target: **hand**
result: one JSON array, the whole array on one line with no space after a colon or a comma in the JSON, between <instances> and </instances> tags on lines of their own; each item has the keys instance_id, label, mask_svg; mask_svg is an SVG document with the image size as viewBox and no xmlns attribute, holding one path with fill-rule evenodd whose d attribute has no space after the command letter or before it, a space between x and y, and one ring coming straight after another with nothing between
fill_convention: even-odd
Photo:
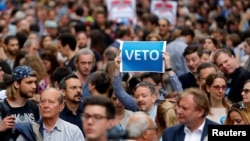
<instances>
[{"instance_id":1,"label":"hand","mask_svg":"<svg viewBox=\"0 0 250 141\"><path fill-rule=\"evenodd\" d=\"M120 63L121 63L120 50L117 54L116 58L114 59L115 63L115 73L114 71L115 75L120 75Z\"/></svg>"},{"instance_id":2,"label":"hand","mask_svg":"<svg viewBox=\"0 0 250 141\"><path fill-rule=\"evenodd\" d=\"M212 50L210 55L209 58L209 62L215 63L214 62L214 61L213 57L215 53L217 50L218 49L213 49L215 50Z\"/></svg>"},{"instance_id":3,"label":"hand","mask_svg":"<svg viewBox=\"0 0 250 141\"><path fill-rule=\"evenodd\" d=\"M15 117L11 115L6 117L1 121L0 122L0 131L6 131L7 129L11 129L15 127Z\"/></svg>"},{"instance_id":4,"label":"hand","mask_svg":"<svg viewBox=\"0 0 250 141\"><path fill-rule=\"evenodd\" d=\"M243 50L244 48L244 42L240 44L239 43L238 48L239 50Z\"/></svg>"},{"instance_id":5,"label":"hand","mask_svg":"<svg viewBox=\"0 0 250 141\"><path fill-rule=\"evenodd\" d=\"M171 68L171 62L169 54L166 52L162 52L163 54L163 58L165 62L165 67L166 69Z\"/></svg>"},{"instance_id":6,"label":"hand","mask_svg":"<svg viewBox=\"0 0 250 141\"><path fill-rule=\"evenodd\" d=\"M116 69L120 69L120 61L121 63L120 50L117 54L116 58L114 59L115 63L115 67Z\"/></svg>"}]
</instances>

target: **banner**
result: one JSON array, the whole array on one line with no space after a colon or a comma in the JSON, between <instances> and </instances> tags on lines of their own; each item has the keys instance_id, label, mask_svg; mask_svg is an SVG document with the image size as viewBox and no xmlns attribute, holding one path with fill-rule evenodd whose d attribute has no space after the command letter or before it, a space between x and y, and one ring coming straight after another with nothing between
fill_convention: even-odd
<instances>
[{"instance_id":1,"label":"banner","mask_svg":"<svg viewBox=\"0 0 250 141\"><path fill-rule=\"evenodd\" d=\"M177 6L177 2L176 1L162 0L152 0L151 5L151 13L152 13L156 15L160 18L165 18L169 20L171 24L171 25L175 25L176 23Z\"/></svg>"},{"instance_id":2,"label":"banner","mask_svg":"<svg viewBox=\"0 0 250 141\"><path fill-rule=\"evenodd\" d=\"M120 52L121 57L120 70L122 72L155 72L164 73L165 71L165 65L162 52L165 51L166 47L166 41L123 41L125 42L121 42L120 48L121 50L121 54Z\"/></svg>"},{"instance_id":3,"label":"banner","mask_svg":"<svg viewBox=\"0 0 250 141\"><path fill-rule=\"evenodd\" d=\"M135 25L137 21L136 17L136 1L134 0L106 0L107 7L108 11L108 19L112 21L118 22L125 21L129 22L131 25Z\"/></svg>"}]
</instances>

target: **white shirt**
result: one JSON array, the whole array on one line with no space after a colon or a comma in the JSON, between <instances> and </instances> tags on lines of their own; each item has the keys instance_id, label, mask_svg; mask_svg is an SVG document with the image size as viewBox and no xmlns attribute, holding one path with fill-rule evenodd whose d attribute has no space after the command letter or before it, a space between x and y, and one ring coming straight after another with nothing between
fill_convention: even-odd
<instances>
[{"instance_id":1,"label":"white shirt","mask_svg":"<svg viewBox=\"0 0 250 141\"><path fill-rule=\"evenodd\" d=\"M1 90L0 93L0 99L5 99L7 97L6 94L6 90Z\"/></svg>"},{"instance_id":2,"label":"white shirt","mask_svg":"<svg viewBox=\"0 0 250 141\"><path fill-rule=\"evenodd\" d=\"M186 135L185 136L184 141L200 141L201 139L202 133L205 123L206 120L203 121L203 122L198 129L197 129L192 132L191 132L189 128L185 126L184 131Z\"/></svg>"},{"instance_id":3,"label":"white shirt","mask_svg":"<svg viewBox=\"0 0 250 141\"><path fill-rule=\"evenodd\" d=\"M227 109L223 107L224 108L216 108L212 107L214 108L210 108L212 114L208 114L207 117L209 119L219 124L224 124L224 121L227 115Z\"/></svg>"}]
</instances>

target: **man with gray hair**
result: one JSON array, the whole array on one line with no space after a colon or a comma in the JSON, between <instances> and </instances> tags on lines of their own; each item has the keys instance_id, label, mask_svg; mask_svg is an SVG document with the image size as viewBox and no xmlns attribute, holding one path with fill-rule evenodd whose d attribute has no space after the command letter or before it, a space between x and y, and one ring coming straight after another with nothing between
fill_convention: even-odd
<instances>
[{"instance_id":1,"label":"man with gray hair","mask_svg":"<svg viewBox=\"0 0 250 141\"><path fill-rule=\"evenodd\" d=\"M26 40L23 46L23 49L29 53L27 54L38 55L39 55L39 51L38 53L39 49L39 41L38 41L35 39L30 39Z\"/></svg>"},{"instance_id":2,"label":"man with gray hair","mask_svg":"<svg viewBox=\"0 0 250 141\"><path fill-rule=\"evenodd\" d=\"M137 112L136 112L130 117L126 126L126 130L128 133L128 138L129 140L142 141L155 141L157 140L157 136L156 134L157 128L156 128L154 123L152 119L144 112L139 111Z\"/></svg>"},{"instance_id":3,"label":"man with gray hair","mask_svg":"<svg viewBox=\"0 0 250 141\"><path fill-rule=\"evenodd\" d=\"M84 99L90 96L92 96L91 95L88 89L88 84L87 82L92 70L94 67L96 63L95 55L93 51L91 49L87 48L85 48L78 50L76 53L74 62L76 69L76 71L74 73L80 80L83 87L82 92L83 90L83 97Z\"/></svg>"},{"instance_id":4,"label":"man with gray hair","mask_svg":"<svg viewBox=\"0 0 250 141\"><path fill-rule=\"evenodd\" d=\"M76 69L75 73L81 81L82 85L85 85L87 81L88 77L91 73L91 70L94 68L96 61L94 53L91 49L87 48L83 48L83 49L78 50L76 53L74 62Z\"/></svg>"},{"instance_id":5,"label":"man with gray hair","mask_svg":"<svg viewBox=\"0 0 250 141\"><path fill-rule=\"evenodd\" d=\"M42 119L38 122L37 123L31 122L33 123L29 126L24 124L20 124L16 127L20 134L17 139L19 141L27 140L30 141L52 140L55 141L55 140L62 141L85 141L85 139L80 128L79 128L75 125L60 118L60 113L64 108L64 97L60 90L56 88L50 87L51 88L46 88L41 95L41 99L39 105L41 115Z\"/></svg>"}]
</instances>

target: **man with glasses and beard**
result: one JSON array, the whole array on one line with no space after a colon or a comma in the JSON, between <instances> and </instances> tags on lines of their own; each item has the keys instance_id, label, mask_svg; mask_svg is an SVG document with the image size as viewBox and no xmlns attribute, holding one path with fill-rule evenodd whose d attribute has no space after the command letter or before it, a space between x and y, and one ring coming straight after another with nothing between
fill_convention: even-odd
<instances>
[{"instance_id":1,"label":"man with glasses and beard","mask_svg":"<svg viewBox=\"0 0 250 141\"><path fill-rule=\"evenodd\" d=\"M81 113L83 112L82 95L82 85L80 79L74 74L70 74L62 79L60 83L59 87L62 92L64 96L65 102L65 106L61 113L60 114L60 118L78 126L81 130L82 131L83 131L82 128Z\"/></svg>"},{"instance_id":2,"label":"man with glasses and beard","mask_svg":"<svg viewBox=\"0 0 250 141\"><path fill-rule=\"evenodd\" d=\"M28 99L33 97L33 96L36 92L37 84L36 86L37 80L37 75L35 71L33 71L31 67L27 66L18 66L13 70L12 75L12 80L9 82L5 84L9 86L7 86L6 93L7 98L0 102L0 136L1 140L5 141L9 141L10 138L14 139L15 138L14 134L15 130L15 124L20 123L29 123L33 121L38 121L40 118L39 109L37 104L33 102L28 100Z\"/></svg>"}]
</instances>

